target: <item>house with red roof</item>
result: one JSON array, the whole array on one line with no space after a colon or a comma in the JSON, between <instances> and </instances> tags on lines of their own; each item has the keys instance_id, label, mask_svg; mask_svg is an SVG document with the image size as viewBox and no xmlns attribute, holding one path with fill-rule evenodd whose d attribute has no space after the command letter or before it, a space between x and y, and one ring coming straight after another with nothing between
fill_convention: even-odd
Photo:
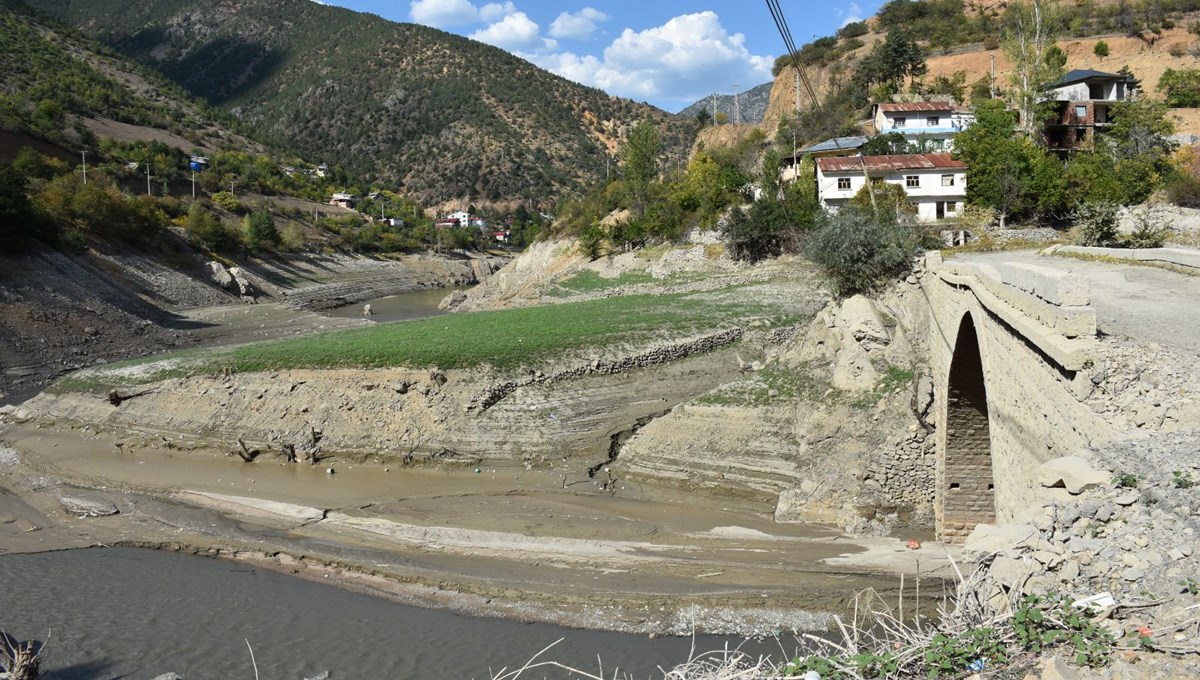
<instances>
[{"instance_id":1,"label":"house with red roof","mask_svg":"<svg viewBox=\"0 0 1200 680\"><path fill-rule=\"evenodd\" d=\"M966 197L966 164L944 153L879 156L829 157L816 159L816 178L819 200L824 208L835 211L850 200L865 186L868 176L872 182L884 181L901 186L917 210L917 221L928 222L960 216Z\"/></svg>"}]
</instances>

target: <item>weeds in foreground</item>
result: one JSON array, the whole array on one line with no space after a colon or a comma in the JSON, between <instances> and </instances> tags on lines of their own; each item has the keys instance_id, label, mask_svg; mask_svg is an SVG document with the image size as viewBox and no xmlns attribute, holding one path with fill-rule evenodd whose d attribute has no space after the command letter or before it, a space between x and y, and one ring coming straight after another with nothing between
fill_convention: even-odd
<instances>
[{"instance_id":1,"label":"weeds in foreground","mask_svg":"<svg viewBox=\"0 0 1200 680\"><path fill-rule=\"evenodd\" d=\"M814 672L823 680L865 680L887 678L955 678L1031 661L1038 654L1060 654L1079 666L1100 667L1108 664L1112 653L1120 648L1194 653L1194 649L1172 649L1168 634L1179 629L1178 625L1155 630L1140 628L1120 646L1104 624L1108 620L1159 605L1163 602L1118 603L1105 608L1090 608L1060 595L1020 595L1017 590L1005 594L981 569L965 577L952 560L959 581L953 595L944 596L936 617L905 615L902 580L899 604L894 607L874 590L863 591L854 600L851 620L834 617L841 637L835 641L810 634L800 636L809 653L781 663L729 649L702 654L693 653L689 661L663 673L663 680L772 680L785 677L810 678ZM538 661L550 646L520 668L495 673L491 680L515 680L531 670L546 668L565 669L581 680L607 680L602 668L596 675L552 661ZM630 676L611 673L612 680ZM1194 619L1180 625L1195 625Z\"/></svg>"}]
</instances>

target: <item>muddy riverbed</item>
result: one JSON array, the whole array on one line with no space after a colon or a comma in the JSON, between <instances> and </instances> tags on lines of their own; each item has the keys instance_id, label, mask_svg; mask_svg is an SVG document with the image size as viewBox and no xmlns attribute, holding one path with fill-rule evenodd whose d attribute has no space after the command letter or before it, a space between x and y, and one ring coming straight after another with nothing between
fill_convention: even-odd
<instances>
[{"instance_id":1,"label":"muddy riverbed","mask_svg":"<svg viewBox=\"0 0 1200 680\"><path fill-rule=\"evenodd\" d=\"M138 549L92 549L0 557L0 582L8 584L0 616L0 628L23 639L50 639L43 671L50 680L142 679L173 671L186 678L255 677L247 640L262 678L301 679L329 671L329 678L436 680L451 678L483 680L506 667L517 668L547 646L560 640L545 657L596 673L599 656L609 676L618 667L635 678L649 678L659 666L668 668L687 659L694 641L688 638L657 638L485 619L402 605L228 561ZM694 643L700 651L747 644L741 640L701 636ZM748 643L755 652L780 654L781 646L773 641ZM569 678L569 673L549 669L535 673L537 678Z\"/></svg>"},{"instance_id":2,"label":"muddy riverbed","mask_svg":"<svg viewBox=\"0 0 1200 680\"><path fill-rule=\"evenodd\" d=\"M439 309L439 305L446 296L458 290L468 291L468 287L449 287L418 292L395 295L372 299L331 309L325 313L332 317L343 318L363 318L379 323L438 316L449 312ZM371 315L364 314L364 307L370 305Z\"/></svg>"}]
</instances>

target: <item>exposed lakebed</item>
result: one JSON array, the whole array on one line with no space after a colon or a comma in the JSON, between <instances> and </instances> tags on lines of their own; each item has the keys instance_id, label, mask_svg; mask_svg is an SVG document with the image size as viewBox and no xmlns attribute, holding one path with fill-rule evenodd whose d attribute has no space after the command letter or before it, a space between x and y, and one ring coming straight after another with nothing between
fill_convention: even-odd
<instances>
[{"instance_id":1,"label":"exposed lakebed","mask_svg":"<svg viewBox=\"0 0 1200 680\"><path fill-rule=\"evenodd\" d=\"M456 678L484 680L503 667L516 668L559 638L563 640L542 658L568 662L594 674L599 656L609 677L617 666L636 678L646 678L687 659L694 640L637 636L477 618L401 605L237 563L165 552L117 548L0 556L0 583L6 584L0 627L19 637L43 639L52 630L43 668L48 679L147 678L174 671L186 678L255 677L246 640L252 645L261 678L298 679L329 671L331 678L368 678L417 680ZM694 641L699 651L721 648L727 640L704 636ZM566 672L540 669L530 677L567 678ZM778 653L779 646L772 640L754 648Z\"/></svg>"}]
</instances>

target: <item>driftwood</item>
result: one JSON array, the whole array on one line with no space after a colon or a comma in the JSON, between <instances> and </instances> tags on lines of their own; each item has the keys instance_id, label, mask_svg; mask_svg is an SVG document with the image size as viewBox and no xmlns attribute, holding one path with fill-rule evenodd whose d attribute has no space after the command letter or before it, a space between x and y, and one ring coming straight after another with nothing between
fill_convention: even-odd
<instances>
[{"instance_id":1,"label":"driftwood","mask_svg":"<svg viewBox=\"0 0 1200 680\"><path fill-rule=\"evenodd\" d=\"M235 450L234 453L240 457L246 462L253 462L260 453L259 449L250 450L244 441L241 437L238 437L237 441L241 450Z\"/></svg>"},{"instance_id":2,"label":"driftwood","mask_svg":"<svg viewBox=\"0 0 1200 680\"><path fill-rule=\"evenodd\" d=\"M114 406L118 406L125 401L138 397L153 393L157 390L151 389L138 392L125 394L121 394L118 390L114 389L107 394L107 401Z\"/></svg>"},{"instance_id":3,"label":"driftwood","mask_svg":"<svg viewBox=\"0 0 1200 680\"><path fill-rule=\"evenodd\" d=\"M32 641L21 643L7 633L0 631L0 663L7 672L6 677L10 680L35 680L40 674L41 653L46 644L37 645Z\"/></svg>"}]
</instances>

